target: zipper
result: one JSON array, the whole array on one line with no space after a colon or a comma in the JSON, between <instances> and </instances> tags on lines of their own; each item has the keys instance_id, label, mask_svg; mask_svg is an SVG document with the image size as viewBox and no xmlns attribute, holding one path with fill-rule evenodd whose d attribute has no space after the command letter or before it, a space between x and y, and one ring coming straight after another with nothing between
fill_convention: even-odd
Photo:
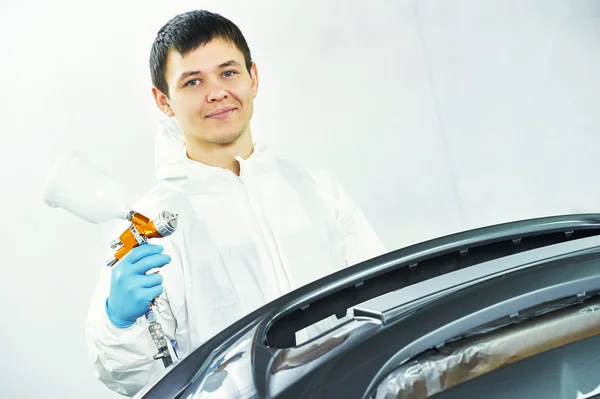
<instances>
[{"instance_id":1,"label":"zipper","mask_svg":"<svg viewBox=\"0 0 600 399\"><path fill-rule=\"evenodd\" d=\"M281 260L278 248L272 235L267 234L264 225L264 218L259 208L255 207L248 190L247 185L247 179L244 178L242 168L242 161L238 160L240 163L240 174L238 178L247 203L251 211L252 217L256 224L257 229L268 253L269 253L278 286L279 295L283 295L284 292L289 292L291 288L289 277Z\"/></svg>"}]
</instances>

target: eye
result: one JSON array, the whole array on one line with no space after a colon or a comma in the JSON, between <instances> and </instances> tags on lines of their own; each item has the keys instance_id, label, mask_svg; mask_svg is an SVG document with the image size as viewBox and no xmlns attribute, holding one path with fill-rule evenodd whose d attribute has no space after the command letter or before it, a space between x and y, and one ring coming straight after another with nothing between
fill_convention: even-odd
<instances>
[{"instance_id":1,"label":"eye","mask_svg":"<svg viewBox=\"0 0 600 399\"><path fill-rule=\"evenodd\" d=\"M196 85L198 84L193 84L191 83L198 82L199 85L199 79L194 79L189 81L185 84L185 86L189 86L192 87Z\"/></svg>"},{"instance_id":2,"label":"eye","mask_svg":"<svg viewBox=\"0 0 600 399\"><path fill-rule=\"evenodd\" d=\"M232 70L228 70L230 71L225 71L223 74L224 77L231 77L236 74L237 74L237 72Z\"/></svg>"}]
</instances>

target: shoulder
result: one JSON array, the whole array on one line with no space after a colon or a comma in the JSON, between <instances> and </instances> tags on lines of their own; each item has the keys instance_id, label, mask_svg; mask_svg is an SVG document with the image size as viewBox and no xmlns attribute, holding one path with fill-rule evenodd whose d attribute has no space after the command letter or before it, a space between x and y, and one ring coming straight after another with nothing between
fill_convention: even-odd
<instances>
[{"instance_id":1,"label":"shoulder","mask_svg":"<svg viewBox=\"0 0 600 399\"><path fill-rule=\"evenodd\" d=\"M134 202L131 208L132 211L138 212L146 216L151 218L161 210L160 199L165 197L166 191L160 184L156 184ZM130 222L125 220L119 220L115 227L115 231L126 229Z\"/></svg>"},{"instance_id":2,"label":"shoulder","mask_svg":"<svg viewBox=\"0 0 600 399\"><path fill-rule=\"evenodd\" d=\"M139 213L152 220L162 211L169 211L174 213L178 213L179 209L176 205L182 201L177 200L176 196L180 194L170 189L162 184L159 183L155 185L133 203L131 210ZM113 236L118 236L130 226L131 222L126 220L119 220L115 226L113 232ZM160 242L166 242L163 238Z\"/></svg>"},{"instance_id":3,"label":"shoulder","mask_svg":"<svg viewBox=\"0 0 600 399\"><path fill-rule=\"evenodd\" d=\"M139 213L151 219L158 215L161 211L166 210L177 212L173 208L174 204L178 202L175 198L176 193L159 183L156 184L133 203L131 210ZM116 226L116 230L122 230L128 226L130 221L120 220Z\"/></svg>"},{"instance_id":4,"label":"shoulder","mask_svg":"<svg viewBox=\"0 0 600 399\"><path fill-rule=\"evenodd\" d=\"M133 210L134 210L143 214L148 214L149 217L167 208L171 208L176 203L180 203L182 194L173 190L161 183L157 183L134 203Z\"/></svg>"}]
</instances>

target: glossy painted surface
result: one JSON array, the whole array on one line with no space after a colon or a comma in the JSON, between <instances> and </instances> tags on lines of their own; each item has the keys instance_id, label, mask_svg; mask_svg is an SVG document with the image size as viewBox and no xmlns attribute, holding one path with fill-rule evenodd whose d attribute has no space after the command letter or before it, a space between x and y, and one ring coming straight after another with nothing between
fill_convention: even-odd
<instances>
[{"instance_id":1,"label":"glossy painted surface","mask_svg":"<svg viewBox=\"0 0 600 399\"><path fill-rule=\"evenodd\" d=\"M145 398L175 398L185 391L181 398L206 397L192 395L214 371L216 365L227 361L227 354L233 346L251 336L252 342L237 359L231 361L224 369L244 360L246 365L239 373L253 376L255 397L299 398L367 398L382 378L401 363L432 345L488 320L517 311L536 302L600 288L600 268L597 263L600 240L600 214L561 216L504 224L443 237L398 250L347 269L303 287L268 304L220 333L175 366L171 371L138 395ZM289 332L303 328L333 313L343 317L348 308L356 317L319 337L295 348ZM237 380L238 388L243 388L248 380ZM413 297L405 296L413 286Z\"/></svg>"}]
</instances>

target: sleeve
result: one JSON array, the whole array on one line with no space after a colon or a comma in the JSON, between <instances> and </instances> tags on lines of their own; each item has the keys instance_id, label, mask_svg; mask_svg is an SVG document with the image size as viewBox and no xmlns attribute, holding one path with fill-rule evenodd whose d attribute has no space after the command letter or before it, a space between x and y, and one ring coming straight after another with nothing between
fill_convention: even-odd
<instances>
[{"instance_id":1,"label":"sleeve","mask_svg":"<svg viewBox=\"0 0 600 399\"><path fill-rule=\"evenodd\" d=\"M339 183L334 181L335 189L335 195L337 206L337 221L342 238L342 249L346 262L346 266L352 266L359 263L376 257L385 254L387 250L370 223L362 209L356 204L346 191Z\"/></svg>"},{"instance_id":2,"label":"sleeve","mask_svg":"<svg viewBox=\"0 0 600 399\"><path fill-rule=\"evenodd\" d=\"M371 225L362 209L356 204L347 192L331 174L321 169L308 170L309 177L325 195L328 212L333 211L335 227L338 233L339 243L335 243L338 247L345 265L340 267L349 267L384 254L388 252L386 248ZM339 324L340 320L333 315L306 328L296 333L297 344L302 343L319 335Z\"/></svg>"},{"instance_id":3,"label":"sleeve","mask_svg":"<svg viewBox=\"0 0 600 399\"><path fill-rule=\"evenodd\" d=\"M112 390L126 396L132 396L165 370L162 361L152 358L158 351L148 331L149 323L145 317L140 317L133 326L126 328L119 328L113 325L108 318L105 311L105 301L109 294L112 268L103 265L97 285L90 305L85 323L85 333L89 356L95 374L99 380ZM159 298L161 310L157 315L165 334L170 342L175 340L176 321L171 310L168 295L170 281L167 275L163 277L163 293ZM115 231L116 236L120 235L128 226L126 222L120 224ZM167 254L168 249L163 238L159 244L164 246ZM171 356L176 359L173 349L170 345ZM107 259L113 256L113 252L108 251ZM173 261L164 268L174 266Z\"/></svg>"},{"instance_id":4,"label":"sleeve","mask_svg":"<svg viewBox=\"0 0 600 399\"><path fill-rule=\"evenodd\" d=\"M385 254L387 250L370 223L362 209L357 205L337 179L328 172L322 169L308 170L308 174L314 183L326 194L328 201L334 209L337 227L341 237L341 244L342 255L345 259L346 267L351 266L369 259Z\"/></svg>"}]
</instances>

